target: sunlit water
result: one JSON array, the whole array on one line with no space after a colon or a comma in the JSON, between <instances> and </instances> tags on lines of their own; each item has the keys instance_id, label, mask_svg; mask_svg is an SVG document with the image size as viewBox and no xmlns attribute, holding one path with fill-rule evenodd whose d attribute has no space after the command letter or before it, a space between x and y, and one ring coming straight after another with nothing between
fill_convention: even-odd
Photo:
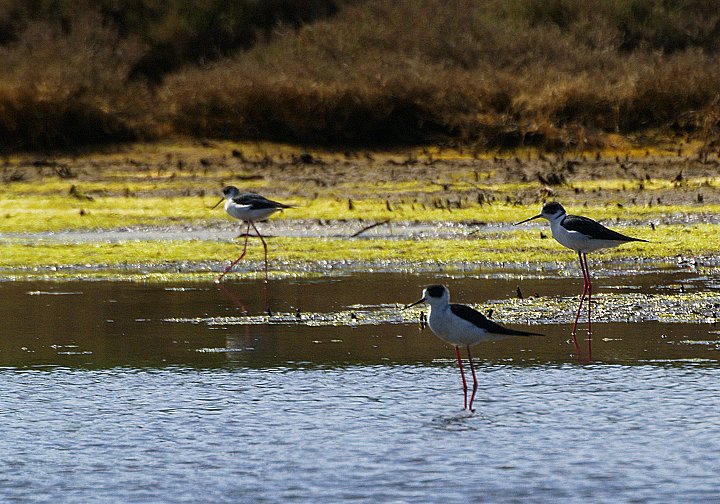
<instances>
[{"instance_id":1,"label":"sunlit water","mask_svg":"<svg viewBox=\"0 0 720 504\"><path fill-rule=\"evenodd\" d=\"M0 502L337 502L343 500L374 502L708 502L720 500L717 472L720 449L720 337L712 324L596 324L595 361L589 364L573 358L568 324L531 326L548 334L544 338L514 339L474 347L480 382L475 415L463 411L459 372L451 349L412 322L310 327L304 323L239 325L236 318L265 311L261 283L230 282L224 291L212 285L150 285L80 282L64 284L1 283L3 336L0 347ZM409 302L419 298L421 286L439 280L454 286L456 291L478 301L513 296L518 280L462 280L409 275L367 275L323 281L287 281L271 283L267 302L272 310L303 313L346 309L360 304ZM562 291L568 279L522 283L527 290ZM605 281L648 289L661 289L658 278Z\"/></svg>"}]
</instances>

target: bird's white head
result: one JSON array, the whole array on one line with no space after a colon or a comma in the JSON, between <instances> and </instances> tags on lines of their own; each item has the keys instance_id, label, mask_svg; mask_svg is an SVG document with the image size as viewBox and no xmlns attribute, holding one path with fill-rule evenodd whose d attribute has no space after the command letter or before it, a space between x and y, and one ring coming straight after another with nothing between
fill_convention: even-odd
<instances>
[{"instance_id":1,"label":"bird's white head","mask_svg":"<svg viewBox=\"0 0 720 504\"><path fill-rule=\"evenodd\" d=\"M556 202L549 202L544 204L541 210L540 214L524 220L515 224L518 225L535 219L542 218L546 219L551 222L562 219L566 215L566 211L560 203Z\"/></svg>"},{"instance_id":2,"label":"bird's white head","mask_svg":"<svg viewBox=\"0 0 720 504\"><path fill-rule=\"evenodd\" d=\"M444 285L433 285L426 287L423 291L423 297L417 301L404 307L407 308L422 303L428 303L431 307L447 305L449 302L449 291Z\"/></svg>"}]
</instances>

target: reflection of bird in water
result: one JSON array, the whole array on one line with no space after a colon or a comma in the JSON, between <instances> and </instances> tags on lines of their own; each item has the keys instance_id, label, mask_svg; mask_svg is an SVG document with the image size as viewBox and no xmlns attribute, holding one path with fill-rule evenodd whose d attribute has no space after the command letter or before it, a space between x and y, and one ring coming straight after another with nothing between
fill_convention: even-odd
<instances>
[{"instance_id":1,"label":"reflection of bird in water","mask_svg":"<svg viewBox=\"0 0 720 504\"><path fill-rule=\"evenodd\" d=\"M577 353L579 354L579 348L576 336L578 320L586 294L588 298L588 359L592 359L591 303L592 285L586 253L605 248L612 248L630 242L648 242L644 240L627 236L612 230L591 219L582 216L568 215L562 205L556 202L550 202L543 205L541 213L516 224L521 224L539 218L547 219L550 223L553 238L562 245L577 252L583 274L584 288L577 311L572 332L572 338Z\"/></svg>"},{"instance_id":2,"label":"reflection of bird in water","mask_svg":"<svg viewBox=\"0 0 720 504\"><path fill-rule=\"evenodd\" d=\"M217 284L218 290L228 299L240 310L242 314L247 315L248 311L244 301L240 298L238 294L234 292L223 284Z\"/></svg>"},{"instance_id":3,"label":"reflection of bird in water","mask_svg":"<svg viewBox=\"0 0 720 504\"><path fill-rule=\"evenodd\" d=\"M233 352L227 352L228 359L233 360L236 358L230 356L236 352L244 350L249 346L253 346L253 339L251 333L251 327L247 324L242 324L242 333L233 331L226 332L225 348ZM219 283L217 285L218 290L226 298L239 310L241 314L247 316L249 312L244 301L241 298L238 293L234 291L230 288L223 284Z\"/></svg>"},{"instance_id":4,"label":"reflection of bird in water","mask_svg":"<svg viewBox=\"0 0 720 504\"><path fill-rule=\"evenodd\" d=\"M464 395L464 408L474 412L472 407L478 384L471 353L470 347L481 342L495 340L510 336L530 336L542 334L509 329L489 320L483 315L469 306L449 303L449 291L444 285L435 285L425 288L421 299L405 307L405 309L423 302L429 305L428 325L436 336L455 347L457 358L461 373ZM473 380L473 387L469 405L467 399L467 383L464 372L460 350L461 346L466 347Z\"/></svg>"},{"instance_id":5,"label":"reflection of bird in water","mask_svg":"<svg viewBox=\"0 0 720 504\"><path fill-rule=\"evenodd\" d=\"M255 221L261 221L265 220L275 213L283 209L290 208L293 206L270 200L258 194L250 193L241 193L238 188L231 186L223 187L223 198L213 208L217 207L221 202L226 201L224 207L227 213L231 216L247 223L244 245L241 255L226 268L223 272L215 281L220 282L225 275L245 256L250 229L251 225L256 234L260 239L264 248L265 270L265 282L268 283L268 261L267 244L255 225Z\"/></svg>"}]
</instances>

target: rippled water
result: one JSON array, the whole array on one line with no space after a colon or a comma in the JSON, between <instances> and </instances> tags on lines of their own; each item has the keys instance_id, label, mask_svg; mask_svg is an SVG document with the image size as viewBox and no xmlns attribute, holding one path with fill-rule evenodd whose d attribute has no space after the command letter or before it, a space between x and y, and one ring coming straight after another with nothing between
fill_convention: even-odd
<instances>
[{"instance_id":1,"label":"rippled water","mask_svg":"<svg viewBox=\"0 0 720 504\"><path fill-rule=\"evenodd\" d=\"M344 499L371 502L536 502L567 501L704 502L720 500L717 472L720 438L720 337L714 324L636 323L596 324L595 362L587 364L572 357L566 322L532 327L548 334L544 338L514 339L474 347L480 382L475 414L463 413L459 374L450 348L413 323L391 322L314 326L302 323L241 324L241 318L264 313L261 283L230 282L223 291L212 285L173 285L77 282L65 284L0 283L2 335L0 342L0 500L51 502L336 502ZM459 301L513 298L518 279L477 280L411 275L360 275L319 281L298 280L271 283L267 302L272 311L308 314L415 301L423 285L440 280L452 285ZM635 290L661 291L668 282L652 276L604 280L608 292ZM568 279L522 280L522 289L546 295L567 290Z\"/></svg>"}]
</instances>

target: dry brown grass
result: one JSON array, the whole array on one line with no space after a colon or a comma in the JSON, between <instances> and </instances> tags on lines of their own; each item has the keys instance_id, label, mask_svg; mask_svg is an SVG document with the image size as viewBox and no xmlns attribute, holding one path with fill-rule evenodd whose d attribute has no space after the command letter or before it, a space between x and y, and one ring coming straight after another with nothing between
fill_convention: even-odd
<instances>
[{"instance_id":1,"label":"dry brown grass","mask_svg":"<svg viewBox=\"0 0 720 504\"><path fill-rule=\"evenodd\" d=\"M59 26L41 21L32 21L25 29L21 40L0 48L0 59L4 64L0 90L0 146L12 149L29 149L66 148L84 144L131 140L138 136L131 123L133 117L137 117L136 108L148 94L143 88L125 84L125 78L137 48L129 41L120 39L115 31L102 27L101 19L92 11L75 20L73 30L65 34Z\"/></svg>"},{"instance_id":2,"label":"dry brown grass","mask_svg":"<svg viewBox=\"0 0 720 504\"><path fill-rule=\"evenodd\" d=\"M452 140L481 147L537 144L550 148L566 148L601 142L605 133L630 134L658 128L677 133L714 134L715 129L704 127L703 111L712 111L720 84L720 3L691 0L670 3L651 0L522 0L477 2L470 0L377 0L305 3L309 11L294 19L316 20L312 23L258 24L259 35L240 43L251 25L241 7L228 13L219 26L217 2L196 3L198 16L188 18L188 1L175 0L172 10L152 13L141 24L143 32L129 30L127 21L135 11L126 10L108 17L109 1L97 9L65 6L68 23L32 18L8 40L0 39L0 56L9 69L0 79L0 144L7 148L43 148L179 134L223 138L265 139L339 145L417 143ZM156 54L166 54L172 61L158 62L164 81L131 78ZM290 19L299 3L279 0L272 5L274 20ZM198 52L187 49L215 26L221 31ZM8 23L0 2L0 26ZM136 0L138 11L151 4Z\"/></svg>"}]
</instances>

